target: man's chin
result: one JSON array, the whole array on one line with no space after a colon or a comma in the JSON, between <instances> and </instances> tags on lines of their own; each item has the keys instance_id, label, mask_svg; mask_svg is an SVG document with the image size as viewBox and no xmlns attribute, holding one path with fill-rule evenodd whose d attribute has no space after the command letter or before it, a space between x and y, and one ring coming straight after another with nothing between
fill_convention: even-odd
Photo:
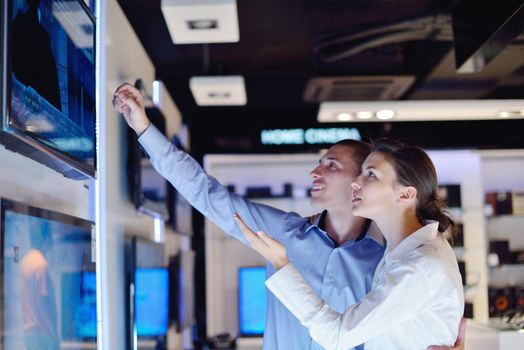
<instances>
[{"instance_id":1,"label":"man's chin","mask_svg":"<svg viewBox=\"0 0 524 350\"><path fill-rule=\"evenodd\" d=\"M318 198L312 197L311 196L310 202L311 206L316 209L325 209L321 202Z\"/></svg>"}]
</instances>

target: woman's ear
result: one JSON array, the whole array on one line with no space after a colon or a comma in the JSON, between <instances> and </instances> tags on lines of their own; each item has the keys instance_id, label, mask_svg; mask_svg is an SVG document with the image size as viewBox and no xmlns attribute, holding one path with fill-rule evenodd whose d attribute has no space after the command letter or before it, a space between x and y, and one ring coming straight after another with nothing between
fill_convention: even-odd
<instances>
[{"instance_id":1,"label":"woman's ear","mask_svg":"<svg viewBox=\"0 0 524 350\"><path fill-rule=\"evenodd\" d=\"M411 186L406 186L401 189L400 196L399 198L401 202L408 202L415 201L417 197L417 190L415 187Z\"/></svg>"}]
</instances>

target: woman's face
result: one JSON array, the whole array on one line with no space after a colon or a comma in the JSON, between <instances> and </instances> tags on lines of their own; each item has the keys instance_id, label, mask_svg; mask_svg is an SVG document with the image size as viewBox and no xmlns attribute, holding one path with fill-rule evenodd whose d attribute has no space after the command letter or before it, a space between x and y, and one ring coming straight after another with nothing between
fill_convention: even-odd
<instances>
[{"instance_id":1,"label":"woman's face","mask_svg":"<svg viewBox=\"0 0 524 350\"><path fill-rule=\"evenodd\" d=\"M391 164L381 152L372 152L366 159L363 165L361 174L352 182L353 192L353 196L352 203L353 207L352 214L376 220L382 216L393 213L393 209L398 206L400 191L403 186L398 183L395 171Z\"/></svg>"}]
</instances>

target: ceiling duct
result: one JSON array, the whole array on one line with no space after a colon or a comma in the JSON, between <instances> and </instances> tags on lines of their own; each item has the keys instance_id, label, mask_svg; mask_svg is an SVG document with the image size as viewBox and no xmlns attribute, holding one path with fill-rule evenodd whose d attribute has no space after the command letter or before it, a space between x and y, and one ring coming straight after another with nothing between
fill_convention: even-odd
<instances>
[{"instance_id":1,"label":"ceiling duct","mask_svg":"<svg viewBox=\"0 0 524 350\"><path fill-rule=\"evenodd\" d=\"M358 55L366 50L392 44L396 44L422 40L445 41L452 41L451 24L451 19L449 15L443 14L414 18L386 25L382 24L360 32L347 34L329 39L322 39L314 44L314 51L317 57L325 64L333 64L352 56Z\"/></svg>"},{"instance_id":2,"label":"ceiling duct","mask_svg":"<svg viewBox=\"0 0 524 350\"><path fill-rule=\"evenodd\" d=\"M309 102L336 101L359 100L395 100L400 98L411 86L415 80L415 76L351 76L347 77L326 77L310 79L305 89L303 97L304 101Z\"/></svg>"},{"instance_id":3,"label":"ceiling duct","mask_svg":"<svg viewBox=\"0 0 524 350\"><path fill-rule=\"evenodd\" d=\"M493 1L489 0L462 0L454 7L452 16L455 60L458 73L472 73L482 71L493 59L519 36L524 31L524 2L520 0Z\"/></svg>"}]
</instances>

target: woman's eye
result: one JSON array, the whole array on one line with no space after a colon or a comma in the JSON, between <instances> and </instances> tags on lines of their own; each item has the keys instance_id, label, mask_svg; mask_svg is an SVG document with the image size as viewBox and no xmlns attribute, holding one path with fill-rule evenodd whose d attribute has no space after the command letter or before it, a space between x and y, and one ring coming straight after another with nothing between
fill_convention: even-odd
<instances>
[{"instance_id":1,"label":"woman's eye","mask_svg":"<svg viewBox=\"0 0 524 350\"><path fill-rule=\"evenodd\" d=\"M329 164L330 169L331 168L336 168L337 167L335 163L331 162Z\"/></svg>"},{"instance_id":2,"label":"woman's eye","mask_svg":"<svg viewBox=\"0 0 524 350\"><path fill-rule=\"evenodd\" d=\"M375 178L376 177L374 173L373 172L369 172L368 175L368 177Z\"/></svg>"}]
</instances>

